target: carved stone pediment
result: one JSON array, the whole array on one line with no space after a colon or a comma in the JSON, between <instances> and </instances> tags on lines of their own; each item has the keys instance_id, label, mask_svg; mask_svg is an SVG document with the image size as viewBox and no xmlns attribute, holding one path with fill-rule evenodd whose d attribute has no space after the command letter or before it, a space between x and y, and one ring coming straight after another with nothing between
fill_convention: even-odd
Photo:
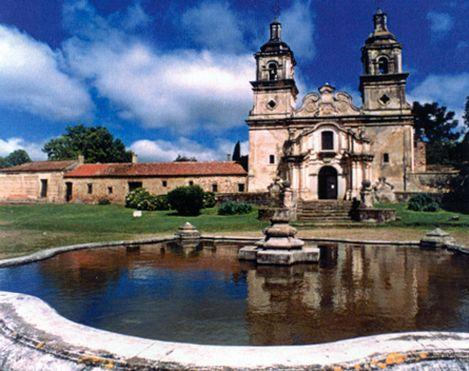
<instances>
[{"instance_id":1,"label":"carved stone pediment","mask_svg":"<svg viewBox=\"0 0 469 371\"><path fill-rule=\"evenodd\" d=\"M303 100L302 105L299 109L295 111L294 117L310 117L333 116L344 116L357 115L361 112L357 107L353 105L352 98L350 95L344 92L336 92L334 87L327 84L319 88L319 93L311 93L305 96Z\"/></svg>"}]
</instances>

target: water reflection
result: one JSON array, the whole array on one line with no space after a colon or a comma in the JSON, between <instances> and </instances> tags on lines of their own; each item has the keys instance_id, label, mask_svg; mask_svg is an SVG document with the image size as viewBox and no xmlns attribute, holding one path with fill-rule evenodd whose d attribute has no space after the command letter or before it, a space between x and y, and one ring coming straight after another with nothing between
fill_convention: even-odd
<instances>
[{"instance_id":1,"label":"water reflection","mask_svg":"<svg viewBox=\"0 0 469 371\"><path fill-rule=\"evenodd\" d=\"M251 263L240 263L237 258L237 245L222 243L211 243L206 245L179 246L175 244L145 245L134 247L76 251L33 264L0 270L0 290L22 292L38 296L47 301L63 315L73 320L96 327L132 335L168 340L218 344L246 344L261 345L314 343L385 332L416 330L446 330L469 331L469 285L465 275L469 262L466 257L450 255L442 251L422 251L410 248L336 244L319 245L321 255L320 264L285 267L256 266Z\"/></svg>"}]
</instances>

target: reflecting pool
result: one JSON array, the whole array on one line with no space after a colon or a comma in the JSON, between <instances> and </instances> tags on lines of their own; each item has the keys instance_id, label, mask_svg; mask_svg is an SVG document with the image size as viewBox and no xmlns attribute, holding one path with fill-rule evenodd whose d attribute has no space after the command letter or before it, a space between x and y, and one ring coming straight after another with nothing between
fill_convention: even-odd
<instances>
[{"instance_id":1,"label":"reflecting pool","mask_svg":"<svg viewBox=\"0 0 469 371\"><path fill-rule=\"evenodd\" d=\"M46 260L22 266L0 269L0 290L24 293L39 297L68 319L90 326L119 333L155 339L206 344L245 345L275 345L308 344L382 333L419 330L469 331L469 281L467 277L469 258L450 254L444 251L426 251L407 247L321 244L321 261L317 265L284 267L268 267L239 262L237 258L238 245L212 242L193 251L181 248L174 244L143 245L138 248L120 247L78 251L62 254Z\"/></svg>"}]
</instances>

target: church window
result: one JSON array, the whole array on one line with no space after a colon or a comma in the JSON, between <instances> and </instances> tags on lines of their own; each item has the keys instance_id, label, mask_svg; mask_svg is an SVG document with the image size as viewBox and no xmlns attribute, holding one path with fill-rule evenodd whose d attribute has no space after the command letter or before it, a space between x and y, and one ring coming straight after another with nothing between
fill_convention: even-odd
<instances>
[{"instance_id":1,"label":"church window","mask_svg":"<svg viewBox=\"0 0 469 371\"><path fill-rule=\"evenodd\" d=\"M390 98L388 95L384 94L385 95L382 95L379 99L381 103L385 105L388 104L391 99Z\"/></svg>"},{"instance_id":2,"label":"church window","mask_svg":"<svg viewBox=\"0 0 469 371\"><path fill-rule=\"evenodd\" d=\"M217 193L218 191L218 186L215 182L213 185L212 183L212 191L213 193Z\"/></svg>"},{"instance_id":3,"label":"church window","mask_svg":"<svg viewBox=\"0 0 469 371\"><path fill-rule=\"evenodd\" d=\"M108 194L113 194L113 188L114 187L110 186L108 188Z\"/></svg>"},{"instance_id":4,"label":"church window","mask_svg":"<svg viewBox=\"0 0 469 371\"><path fill-rule=\"evenodd\" d=\"M162 186L165 187L167 187L167 180L163 180L162 182Z\"/></svg>"},{"instance_id":5,"label":"church window","mask_svg":"<svg viewBox=\"0 0 469 371\"><path fill-rule=\"evenodd\" d=\"M269 80L272 81L278 80L278 68L276 63L272 62L270 64L269 62L268 68L269 76Z\"/></svg>"},{"instance_id":6,"label":"church window","mask_svg":"<svg viewBox=\"0 0 469 371\"><path fill-rule=\"evenodd\" d=\"M194 184L195 183L191 180L190 182L189 180L189 186L193 186Z\"/></svg>"},{"instance_id":7,"label":"church window","mask_svg":"<svg viewBox=\"0 0 469 371\"><path fill-rule=\"evenodd\" d=\"M270 100L268 103L268 106L270 109L274 109L275 108L277 104L274 100Z\"/></svg>"},{"instance_id":8,"label":"church window","mask_svg":"<svg viewBox=\"0 0 469 371\"><path fill-rule=\"evenodd\" d=\"M238 192L243 192L245 191L245 187L244 183L239 183L238 186Z\"/></svg>"},{"instance_id":9,"label":"church window","mask_svg":"<svg viewBox=\"0 0 469 371\"><path fill-rule=\"evenodd\" d=\"M383 156L383 162L384 164L388 164L389 162L389 155L388 153L384 153Z\"/></svg>"},{"instance_id":10,"label":"church window","mask_svg":"<svg viewBox=\"0 0 469 371\"><path fill-rule=\"evenodd\" d=\"M388 74L389 72L389 66L388 59L384 57L382 57L378 59L378 71L380 75Z\"/></svg>"},{"instance_id":11,"label":"church window","mask_svg":"<svg viewBox=\"0 0 469 371\"><path fill-rule=\"evenodd\" d=\"M269 163L271 164L275 164L275 155L270 155L269 158Z\"/></svg>"},{"instance_id":12,"label":"church window","mask_svg":"<svg viewBox=\"0 0 469 371\"><path fill-rule=\"evenodd\" d=\"M94 184L91 183L87 184L87 190L88 194L92 194L93 192L93 185Z\"/></svg>"},{"instance_id":13,"label":"church window","mask_svg":"<svg viewBox=\"0 0 469 371\"><path fill-rule=\"evenodd\" d=\"M334 148L334 133L331 131L323 131L321 134L321 146L322 150L333 150Z\"/></svg>"}]
</instances>

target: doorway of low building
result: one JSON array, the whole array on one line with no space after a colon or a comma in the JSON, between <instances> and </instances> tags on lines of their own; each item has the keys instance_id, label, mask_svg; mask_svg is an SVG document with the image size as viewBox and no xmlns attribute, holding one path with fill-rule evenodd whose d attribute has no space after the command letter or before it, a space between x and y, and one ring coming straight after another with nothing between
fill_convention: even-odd
<instances>
[{"instance_id":1,"label":"doorway of low building","mask_svg":"<svg viewBox=\"0 0 469 371\"><path fill-rule=\"evenodd\" d=\"M71 182L66 182L66 191L65 198L66 202L70 202L72 200L73 194L73 183Z\"/></svg>"},{"instance_id":2,"label":"doorway of low building","mask_svg":"<svg viewBox=\"0 0 469 371\"><path fill-rule=\"evenodd\" d=\"M334 167L330 166L324 166L320 171L318 177L318 199L337 199L338 195L338 175L337 171Z\"/></svg>"}]
</instances>

